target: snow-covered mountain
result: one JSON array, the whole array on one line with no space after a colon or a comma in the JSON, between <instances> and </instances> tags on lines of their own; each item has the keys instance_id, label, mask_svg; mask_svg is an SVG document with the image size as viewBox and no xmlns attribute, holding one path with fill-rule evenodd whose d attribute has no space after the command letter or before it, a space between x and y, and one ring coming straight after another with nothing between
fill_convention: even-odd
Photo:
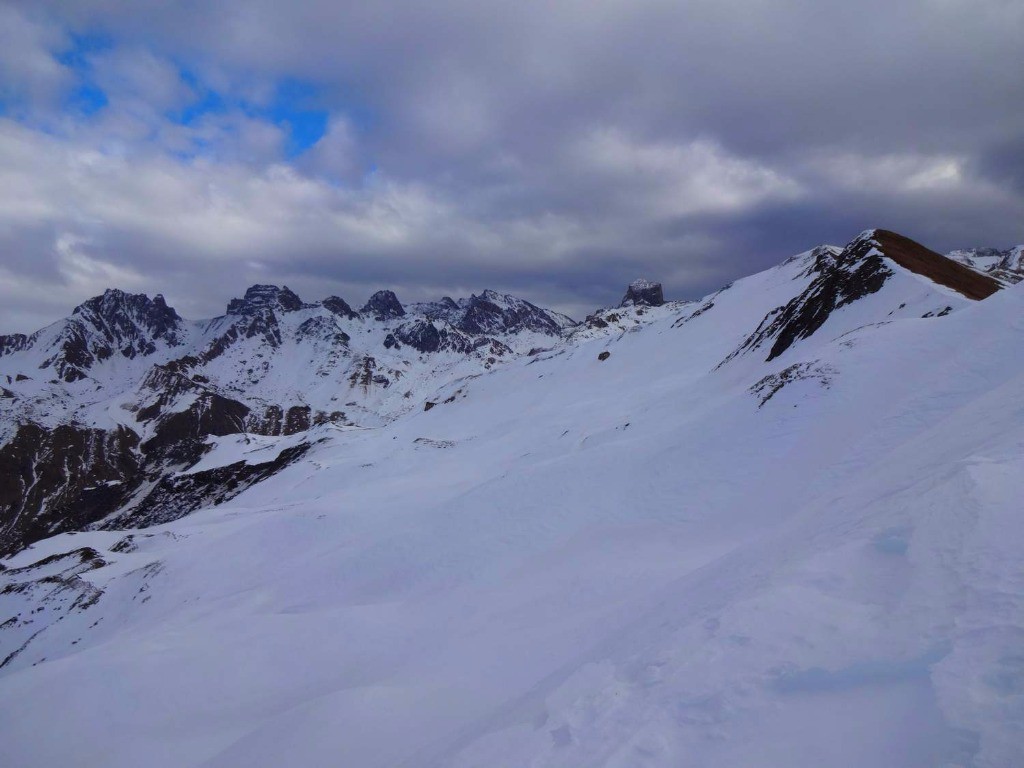
<instances>
[{"instance_id":1,"label":"snow-covered mountain","mask_svg":"<svg viewBox=\"0 0 1024 768\"><path fill-rule=\"evenodd\" d=\"M567 317L491 290L465 299L403 307L392 291L377 291L357 313L339 296L308 305L286 287L255 285L229 303L225 315L205 321L186 322L162 299L110 290L76 308L72 316L34 334L0 337L0 374L5 415L0 421L0 471L12 479L0 493L0 552L10 552L42 536L99 523L118 526L179 516L224 495L170 488L178 471L195 463L209 447L207 437L242 433L267 436L292 435L322 424L375 427L425 404L440 385L475 377L499 363L536 348L549 348L576 324ZM241 467L234 477L235 492L251 482L249 470Z\"/></svg>"},{"instance_id":2,"label":"snow-covered mountain","mask_svg":"<svg viewBox=\"0 0 1024 768\"><path fill-rule=\"evenodd\" d=\"M60 482L59 456L87 456L88 478L65 509L73 513L96 492L113 495L114 512L36 542L3 561L0 582L0 759L4 765L302 766L1006 766L1024 764L1024 685L1020 499L1024 497L1023 292L890 232L872 229L844 247L821 246L694 302L666 302L652 283L635 282L620 306L595 312L579 325L512 298L492 294L407 307L379 292L357 313L338 298L307 306L287 290L257 286L215 320L190 324L159 308L163 324L134 309L119 323L86 321L84 314L20 341L4 341L5 411L24 419L2 450L47 471L26 474L24 490ZM70 361L86 378L62 379L52 349L74 320L111 331L106 358L87 340L93 363ZM155 308L164 302L112 296L107 303Z\"/></svg>"},{"instance_id":3,"label":"snow-covered mountain","mask_svg":"<svg viewBox=\"0 0 1024 768\"><path fill-rule=\"evenodd\" d=\"M1007 284L1014 284L1024 280L1024 245L1020 245L1002 251L994 248L979 248L955 250L947 254L948 258L958 261L978 271L989 275Z\"/></svg>"}]
</instances>

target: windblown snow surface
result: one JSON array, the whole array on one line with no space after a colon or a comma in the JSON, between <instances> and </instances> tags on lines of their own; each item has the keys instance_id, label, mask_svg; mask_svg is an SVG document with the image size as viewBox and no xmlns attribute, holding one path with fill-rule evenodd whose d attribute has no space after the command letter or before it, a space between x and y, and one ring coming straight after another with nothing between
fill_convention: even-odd
<instances>
[{"instance_id":1,"label":"windblown snow surface","mask_svg":"<svg viewBox=\"0 0 1024 768\"><path fill-rule=\"evenodd\" d=\"M15 646L0 648L0 766L211 767L300 766L616 766L1024 766L1024 396L1024 285L973 304L902 271L883 289L835 312L824 327L765 364L766 348L732 356L767 313L801 291L800 259L737 283L704 302L658 308L630 333L585 337L449 387L459 397L374 428L319 427L305 458L222 506L144 531L63 533L5 560L0 584L23 585L0 593L0 616L32 617ZM275 453L274 438L222 440L206 462ZM81 566L43 558L85 548Z\"/></svg>"}]
</instances>

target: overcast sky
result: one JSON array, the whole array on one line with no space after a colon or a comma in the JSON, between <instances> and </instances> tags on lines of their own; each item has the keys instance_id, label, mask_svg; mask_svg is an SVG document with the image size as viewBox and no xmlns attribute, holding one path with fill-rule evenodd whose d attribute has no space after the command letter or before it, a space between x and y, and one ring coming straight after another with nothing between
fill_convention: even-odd
<instances>
[{"instance_id":1,"label":"overcast sky","mask_svg":"<svg viewBox=\"0 0 1024 768\"><path fill-rule=\"evenodd\" d=\"M35 330L107 287L161 294L186 317L212 317L252 282L287 284L307 301L338 293L357 305L378 287L392 287L406 301L498 289L577 315L617 301L633 277L662 280L669 298L693 298L822 242L844 243L869 226L895 229L936 249L1024 243L1024 0L517 0L503 4L478 0L184 0L172 4L131 0L0 0L0 332Z\"/></svg>"}]
</instances>

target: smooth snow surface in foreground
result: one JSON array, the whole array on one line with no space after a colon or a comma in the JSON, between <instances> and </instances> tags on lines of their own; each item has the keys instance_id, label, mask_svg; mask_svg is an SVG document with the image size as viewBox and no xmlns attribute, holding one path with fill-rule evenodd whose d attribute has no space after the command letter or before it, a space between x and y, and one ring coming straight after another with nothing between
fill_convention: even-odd
<instances>
[{"instance_id":1,"label":"smooth snow surface in foreground","mask_svg":"<svg viewBox=\"0 0 1024 768\"><path fill-rule=\"evenodd\" d=\"M97 532L50 538L4 564L22 567L50 553L91 545L111 564L82 576L106 592L94 607L54 622L0 674L0 765L129 767L384 766L808 766L1024 766L1024 354L1024 285L939 318L910 317L844 332L889 311L883 292L850 306L848 326L827 326L767 366L763 354L742 355L715 369L774 305L793 295L792 272L775 270L741 282L716 297L716 310L679 323L695 306L614 339L598 339L520 361L473 381L465 396L374 430L326 430L304 460L225 505L137 535L136 552L108 552L123 533ZM788 383L765 402L749 390L759 379L799 362L820 373Z\"/></svg>"}]
</instances>

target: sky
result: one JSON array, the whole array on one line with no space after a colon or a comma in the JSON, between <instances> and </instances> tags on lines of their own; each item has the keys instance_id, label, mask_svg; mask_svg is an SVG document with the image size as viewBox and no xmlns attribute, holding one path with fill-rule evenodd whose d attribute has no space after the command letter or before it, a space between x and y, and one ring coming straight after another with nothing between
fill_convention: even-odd
<instances>
[{"instance_id":1,"label":"sky","mask_svg":"<svg viewBox=\"0 0 1024 768\"><path fill-rule=\"evenodd\" d=\"M628 282L640 276L663 282L667 298L694 298L823 242L843 244L868 227L893 228L939 251L972 246L1011 247L1024 239L1024 0L516 0L512 2L388 0L183 0L171 4L133 0L0 0L0 332L28 332L69 314L74 306L109 287L162 295L186 318L214 317L251 283L286 284L308 301L336 294L359 306L376 288L392 288L404 302L497 289L579 316L619 301Z\"/></svg>"}]
</instances>

